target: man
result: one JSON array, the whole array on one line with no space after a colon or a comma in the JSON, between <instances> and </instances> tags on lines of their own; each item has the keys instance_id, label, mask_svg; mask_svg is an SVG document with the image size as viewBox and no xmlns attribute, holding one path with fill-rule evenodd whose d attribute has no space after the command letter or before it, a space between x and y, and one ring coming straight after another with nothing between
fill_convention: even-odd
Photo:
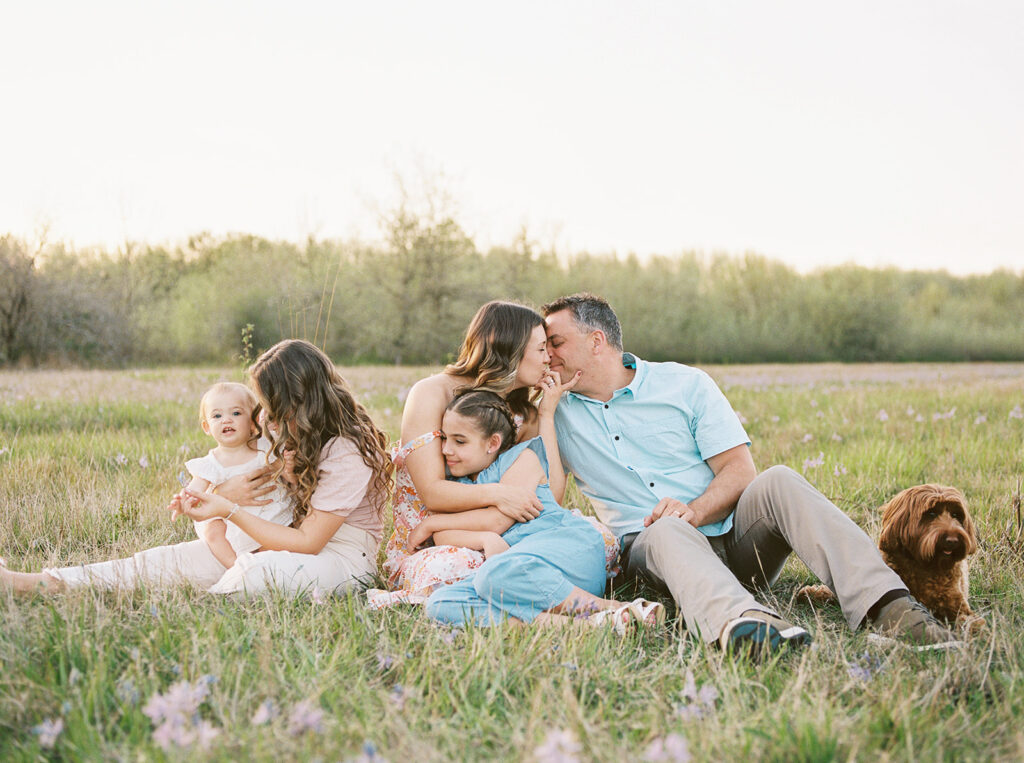
<instances>
[{"instance_id":1,"label":"man","mask_svg":"<svg viewBox=\"0 0 1024 763\"><path fill-rule=\"evenodd\" d=\"M853 521L792 469L777 465L758 475L749 450L749 439L724 395L703 371L676 363L649 363L623 352L619 319L604 299L590 294L578 294L544 305L551 367L569 391L556 409L555 422L562 463L592 502L599 517L620 539L627 574L644 576L671 593L691 632L724 648L756 653L781 647L810 644L810 635L755 599L746 587L765 587L775 580L791 550L836 594L850 627L868 624L883 634L899 637L926 649L958 647L955 637L909 594L903 582L882 560L874 543Z\"/></svg>"}]
</instances>

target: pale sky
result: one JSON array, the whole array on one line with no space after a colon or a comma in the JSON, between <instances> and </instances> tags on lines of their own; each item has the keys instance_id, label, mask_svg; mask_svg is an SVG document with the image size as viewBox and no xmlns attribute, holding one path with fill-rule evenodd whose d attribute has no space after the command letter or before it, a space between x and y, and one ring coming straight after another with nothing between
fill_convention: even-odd
<instances>
[{"instance_id":1,"label":"pale sky","mask_svg":"<svg viewBox=\"0 0 1024 763\"><path fill-rule=\"evenodd\" d=\"M805 269L844 262L969 272L1024 268L1024 4L1016 2L458 2L79 2L6 2L0 16L0 231L29 237L45 222L53 239L115 247L126 239L174 244L199 231L252 233L273 238L379 236L378 212L396 201L395 172L413 183L423 167L456 200L459 219L481 248L511 242L523 223L537 241L564 254L581 251L650 254L754 251Z\"/></svg>"}]
</instances>

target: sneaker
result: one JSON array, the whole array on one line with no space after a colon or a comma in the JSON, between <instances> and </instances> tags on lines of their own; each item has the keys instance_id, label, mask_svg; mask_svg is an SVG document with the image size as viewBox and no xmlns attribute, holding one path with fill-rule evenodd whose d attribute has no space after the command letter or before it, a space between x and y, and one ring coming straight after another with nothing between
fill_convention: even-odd
<instances>
[{"instance_id":1,"label":"sneaker","mask_svg":"<svg viewBox=\"0 0 1024 763\"><path fill-rule=\"evenodd\" d=\"M811 635L803 628L792 624L778 617L759 610L746 610L739 617L727 622L720 638L720 644L725 651L747 654L754 658L759 658L786 646L801 647L811 645Z\"/></svg>"},{"instance_id":2,"label":"sneaker","mask_svg":"<svg viewBox=\"0 0 1024 763\"><path fill-rule=\"evenodd\" d=\"M959 649L964 645L951 631L938 621L926 607L910 595L891 601L883 607L871 624L876 633L871 636L876 641L891 642L898 639L917 651Z\"/></svg>"}]
</instances>

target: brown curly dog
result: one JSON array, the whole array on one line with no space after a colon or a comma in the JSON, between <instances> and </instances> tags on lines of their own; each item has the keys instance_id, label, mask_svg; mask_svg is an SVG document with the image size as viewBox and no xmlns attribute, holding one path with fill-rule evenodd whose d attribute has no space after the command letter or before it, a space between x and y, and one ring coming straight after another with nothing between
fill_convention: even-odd
<instances>
[{"instance_id":1,"label":"brown curly dog","mask_svg":"<svg viewBox=\"0 0 1024 763\"><path fill-rule=\"evenodd\" d=\"M968 565L965 558L977 550L977 533L962 493L956 488L935 484L924 484L905 489L880 508L883 514L879 546L883 559L904 581L909 591L937 617L973 631L985 622L973 613L968 604ZM805 586L797 594L813 601L822 602L833 598L826 586Z\"/></svg>"}]
</instances>

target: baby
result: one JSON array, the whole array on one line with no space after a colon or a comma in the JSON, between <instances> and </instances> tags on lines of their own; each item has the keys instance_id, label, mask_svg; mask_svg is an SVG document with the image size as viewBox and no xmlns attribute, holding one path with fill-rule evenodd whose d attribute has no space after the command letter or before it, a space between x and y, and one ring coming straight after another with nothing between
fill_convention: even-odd
<instances>
[{"instance_id":1,"label":"baby","mask_svg":"<svg viewBox=\"0 0 1024 763\"><path fill-rule=\"evenodd\" d=\"M203 396L200 403L200 417L203 431L212 437L217 444L206 456L190 460L185 465L192 479L187 488L194 492L205 492L232 477L254 471L267 465L266 453L257 448L259 430L253 417L257 399L244 384L224 382L213 385ZM237 554L257 550L260 545L232 523L218 518L194 523L197 533L220 563L229 569L235 562ZM291 505L283 489L278 488L268 496L271 502L262 506L246 506L246 511L276 524L289 525L292 520Z\"/></svg>"}]
</instances>

